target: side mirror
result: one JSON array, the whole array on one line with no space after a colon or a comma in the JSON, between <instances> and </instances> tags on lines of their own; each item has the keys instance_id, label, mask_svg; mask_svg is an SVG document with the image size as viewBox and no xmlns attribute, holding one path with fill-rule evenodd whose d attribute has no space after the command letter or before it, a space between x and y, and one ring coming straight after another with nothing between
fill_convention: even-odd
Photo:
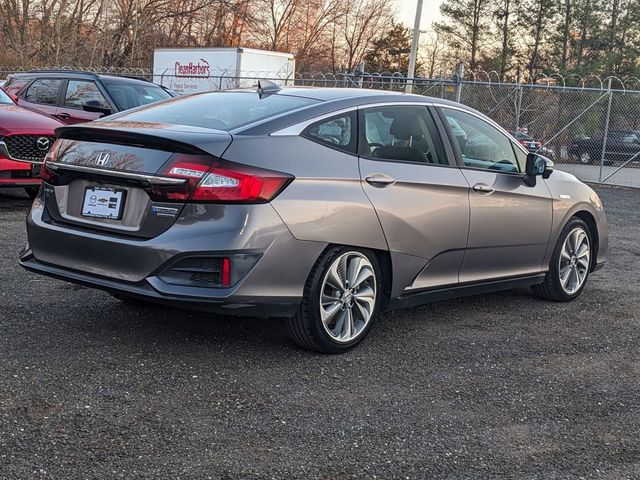
<instances>
[{"instance_id":1,"label":"side mirror","mask_svg":"<svg viewBox=\"0 0 640 480\"><path fill-rule=\"evenodd\" d=\"M106 115L110 115L113 111L109 108L105 108L100 101L96 100L89 100L83 104L83 110L90 112L99 113Z\"/></svg>"},{"instance_id":2,"label":"side mirror","mask_svg":"<svg viewBox=\"0 0 640 480\"><path fill-rule=\"evenodd\" d=\"M527 185L532 187L536 185L536 176L542 176L545 180L551 175L554 169L554 163L549 159L541 155L532 152L527 155L525 173L523 180Z\"/></svg>"}]
</instances>

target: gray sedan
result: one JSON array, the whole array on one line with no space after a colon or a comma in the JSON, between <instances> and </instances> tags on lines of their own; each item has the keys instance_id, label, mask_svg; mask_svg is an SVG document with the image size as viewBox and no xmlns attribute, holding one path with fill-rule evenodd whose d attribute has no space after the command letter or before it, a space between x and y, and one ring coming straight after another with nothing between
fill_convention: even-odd
<instances>
[{"instance_id":1,"label":"gray sedan","mask_svg":"<svg viewBox=\"0 0 640 480\"><path fill-rule=\"evenodd\" d=\"M27 270L104 290L125 302L152 302L234 315L285 316L292 339L307 349L330 353L346 351L366 337L378 312L454 297L528 286L543 299L573 301L585 287L589 274L605 263L608 249L607 224L600 199L593 190L569 174L553 170L552 161L523 149L508 133L482 114L459 104L428 97L358 89L279 88L269 84L257 90L212 92L167 100L87 124L62 127L42 170L43 185L27 218L28 243L19 260Z\"/></svg>"}]
</instances>

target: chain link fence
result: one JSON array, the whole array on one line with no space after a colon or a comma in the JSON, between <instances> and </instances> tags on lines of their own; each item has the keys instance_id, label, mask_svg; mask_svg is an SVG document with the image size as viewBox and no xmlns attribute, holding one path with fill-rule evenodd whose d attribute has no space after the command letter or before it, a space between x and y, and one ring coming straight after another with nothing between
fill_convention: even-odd
<instances>
[{"instance_id":1,"label":"chain link fence","mask_svg":"<svg viewBox=\"0 0 640 480\"><path fill-rule=\"evenodd\" d=\"M374 89L404 91L410 84L413 93L460 102L482 112L507 130L529 151L541 153L555 161L557 169L572 173L583 181L640 187L640 82L633 78L621 80L613 76L603 80L594 76L579 79L557 76L545 77L534 83L502 83L491 80L491 75L486 74L487 81L480 81L481 75L468 75L465 80L458 78L408 79L398 73L299 73L285 77L271 78L267 72L244 72L240 75L222 73L205 78L198 78L199 83L205 82L206 89L215 90L256 86L257 80L270 80L283 85ZM172 75L155 75L147 68L84 68L80 70L109 75L135 77L156 82L170 89L180 87L185 78ZM32 69L13 68L0 71L0 80L9 74ZM44 67L40 69L76 70L70 67Z\"/></svg>"}]
</instances>

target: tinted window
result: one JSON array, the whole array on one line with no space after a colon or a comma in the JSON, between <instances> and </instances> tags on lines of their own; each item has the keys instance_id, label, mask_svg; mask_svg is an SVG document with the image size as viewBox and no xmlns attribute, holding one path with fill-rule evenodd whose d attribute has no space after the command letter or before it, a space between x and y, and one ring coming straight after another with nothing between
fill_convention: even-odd
<instances>
[{"instance_id":1,"label":"tinted window","mask_svg":"<svg viewBox=\"0 0 640 480\"><path fill-rule=\"evenodd\" d=\"M438 164L448 164L436 126L427 108L422 106L390 106L369 109L364 111L364 133L366 144L361 147L362 154L382 159L419 162Z\"/></svg>"},{"instance_id":2,"label":"tinted window","mask_svg":"<svg viewBox=\"0 0 640 480\"><path fill-rule=\"evenodd\" d=\"M465 166L469 167L517 173L524 169L516 157L512 142L507 136L485 121L473 115L456 110L442 109L452 131L454 140L458 146Z\"/></svg>"},{"instance_id":3,"label":"tinted window","mask_svg":"<svg viewBox=\"0 0 640 480\"><path fill-rule=\"evenodd\" d=\"M185 97L181 97L117 117L115 120L155 122L193 126L228 131L264 119L319 102L317 100L279 94L260 97L254 92L210 92Z\"/></svg>"},{"instance_id":4,"label":"tinted window","mask_svg":"<svg viewBox=\"0 0 640 480\"><path fill-rule=\"evenodd\" d=\"M82 109L83 105L88 102L98 102L99 106L106 108L110 107L94 82L77 80L69 80L65 97L64 105L67 107Z\"/></svg>"},{"instance_id":5,"label":"tinted window","mask_svg":"<svg viewBox=\"0 0 640 480\"><path fill-rule=\"evenodd\" d=\"M46 105L57 105L59 92L62 82L60 79L37 79L29 86L25 94L24 99L29 102Z\"/></svg>"},{"instance_id":6,"label":"tinted window","mask_svg":"<svg viewBox=\"0 0 640 480\"><path fill-rule=\"evenodd\" d=\"M349 113L320 121L310 126L303 132L303 136L327 145L351 152L355 153L356 147L355 114Z\"/></svg>"},{"instance_id":7,"label":"tinted window","mask_svg":"<svg viewBox=\"0 0 640 480\"><path fill-rule=\"evenodd\" d=\"M147 84L130 83L110 81L103 81L104 86L113 99L120 110L125 110L153 103L166 99L171 98L171 95L161 88L151 83Z\"/></svg>"}]
</instances>

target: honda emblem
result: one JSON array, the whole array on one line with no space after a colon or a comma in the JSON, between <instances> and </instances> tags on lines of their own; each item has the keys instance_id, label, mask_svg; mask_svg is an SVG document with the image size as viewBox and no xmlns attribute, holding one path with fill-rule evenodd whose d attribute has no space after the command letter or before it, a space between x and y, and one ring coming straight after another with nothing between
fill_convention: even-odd
<instances>
[{"instance_id":1,"label":"honda emblem","mask_svg":"<svg viewBox=\"0 0 640 480\"><path fill-rule=\"evenodd\" d=\"M102 166L106 165L109 160L110 157L110 153L106 152L100 152L96 155L95 162L97 166Z\"/></svg>"}]
</instances>

